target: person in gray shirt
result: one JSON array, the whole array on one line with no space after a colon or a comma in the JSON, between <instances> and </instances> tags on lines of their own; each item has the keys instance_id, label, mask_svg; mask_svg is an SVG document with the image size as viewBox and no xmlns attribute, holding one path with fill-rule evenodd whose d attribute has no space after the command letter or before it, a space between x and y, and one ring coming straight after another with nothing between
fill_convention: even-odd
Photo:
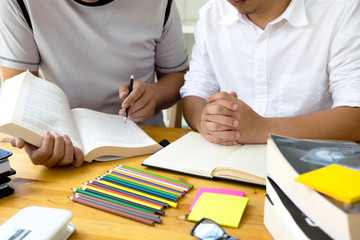
<instances>
[{"instance_id":1,"label":"person in gray shirt","mask_svg":"<svg viewBox=\"0 0 360 240\"><path fill-rule=\"evenodd\" d=\"M179 90L183 83L183 78L188 66L187 55L182 34L180 17L174 2L166 0L77 0L55 1L23 0L1 0L0 5L0 65L1 77L4 81L28 69L36 75L55 83L62 88L68 97L71 108L81 107L107 113L124 115L126 108L130 106L129 118L141 125L164 126L161 110L171 106L180 99ZM43 145L39 149L14 137L12 145L20 148L24 147L33 163L51 167L72 164L79 167L83 161L83 153L72 145L71 139L56 133L45 133ZM133 91L129 94L128 87L131 74L135 76Z\"/></svg>"}]
</instances>

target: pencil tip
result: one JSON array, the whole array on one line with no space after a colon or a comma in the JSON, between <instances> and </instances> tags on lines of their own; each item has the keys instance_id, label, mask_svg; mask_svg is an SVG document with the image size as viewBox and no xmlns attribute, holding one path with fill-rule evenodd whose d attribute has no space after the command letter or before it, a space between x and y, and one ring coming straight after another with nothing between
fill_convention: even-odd
<instances>
[{"instance_id":1,"label":"pencil tip","mask_svg":"<svg viewBox=\"0 0 360 240\"><path fill-rule=\"evenodd\" d=\"M134 75L131 75L131 79L134 79Z\"/></svg>"},{"instance_id":2,"label":"pencil tip","mask_svg":"<svg viewBox=\"0 0 360 240\"><path fill-rule=\"evenodd\" d=\"M128 122L127 121L127 117L124 117L124 123Z\"/></svg>"}]
</instances>

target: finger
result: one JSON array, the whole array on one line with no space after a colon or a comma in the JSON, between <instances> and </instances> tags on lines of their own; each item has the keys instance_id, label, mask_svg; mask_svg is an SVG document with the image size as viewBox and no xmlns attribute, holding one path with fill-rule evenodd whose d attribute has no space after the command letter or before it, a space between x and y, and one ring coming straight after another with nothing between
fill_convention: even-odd
<instances>
[{"instance_id":1,"label":"finger","mask_svg":"<svg viewBox=\"0 0 360 240\"><path fill-rule=\"evenodd\" d=\"M53 133L54 139L55 140L54 142L51 156L46 160L44 161L43 165L49 168L56 166L59 162L64 156L64 151L65 147L64 138L57 133Z\"/></svg>"},{"instance_id":2,"label":"finger","mask_svg":"<svg viewBox=\"0 0 360 240\"><path fill-rule=\"evenodd\" d=\"M74 160L74 155L73 148L74 148L72 143L68 135L64 135L63 137L64 143L64 154L62 158L59 162L58 160L57 166L62 166L71 164Z\"/></svg>"},{"instance_id":3,"label":"finger","mask_svg":"<svg viewBox=\"0 0 360 240\"><path fill-rule=\"evenodd\" d=\"M233 91L229 94L235 97L236 99L237 97L237 93Z\"/></svg>"},{"instance_id":4,"label":"finger","mask_svg":"<svg viewBox=\"0 0 360 240\"><path fill-rule=\"evenodd\" d=\"M216 140L217 142L230 141L236 141L239 139L240 135L239 131L230 129L231 130L221 130L213 131L209 130L204 127L203 127L207 132L207 134L211 135L214 139L211 140L214 141L215 141L215 138L218 140Z\"/></svg>"},{"instance_id":5,"label":"finger","mask_svg":"<svg viewBox=\"0 0 360 240\"><path fill-rule=\"evenodd\" d=\"M119 98L122 99L126 98L129 94L129 84L127 83L128 84L123 84L119 89Z\"/></svg>"},{"instance_id":6,"label":"finger","mask_svg":"<svg viewBox=\"0 0 360 240\"><path fill-rule=\"evenodd\" d=\"M25 146L25 142L21 139L14 137L11 139L11 145L14 147L20 148L20 149L24 147Z\"/></svg>"},{"instance_id":7,"label":"finger","mask_svg":"<svg viewBox=\"0 0 360 240\"><path fill-rule=\"evenodd\" d=\"M229 146L237 145L238 143L237 141L233 140L226 140L219 138L216 137L210 134L206 134L205 138L210 142L211 142L222 145Z\"/></svg>"},{"instance_id":8,"label":"finger","mask_svg":"<svg viewBox=\"0 0 360 240\"><path fill-rule=\"evenodd\" d=\"M122 108L126 109L127 108L133 105L143 94L146 88L146 83L145 83L138 81L134 81L133 88L132 92L127 96L126 97L122 104Z\"/></svg>"},{"instance_id":9,"label":"finger","mask_svg":"<svg viewBox=\"0 0 360 240\"><path fill-rule=\"evenodd\" d=\"M25 150L26 150L32 162L36 165L43 165L46 160L50 157L51 157L55 140L53 135L50 132L46 131L44 135L44 139L40 148L35 149L29 146L32 146L27 144L25 146Z\"/></svg>"},{"instance_id":10,"label":"finger","mask_svg":"<svg viewBox=\"0 0 360 240\"><path fill-rule=\"evenodd\" d=\"M147 87L146 88L142 93L142 95L137 98L134 103L131 107L130 109L130 113L133 114L136 112L141 111L145 108L145 109L148 108L152 110L155 110L156 102L154 98L154 94L152 90Z\"/></svg>"},{"instance_id":11,"label":"finger","mask_svg":"<svg viewBox=\"0 0 360 240\"><path fill-rule=\"evenodd\" d=\"M231 114L236 110L239 108L237 102L232 101L228 100L221 99L208 103L204 109L208 114Z\"/></svg>"},{"instance_id":12,"label":"finger","mask_svg":"<svg viewBox=\"0 0 360 240\"><path fill-rule=\"evenodd\" d=\"M200 124L203 127L209 131L223 131L236 130L236 126L238 125L238 121L228 117L219 116L219 120L221 117L221 120L217 121L216 119L214 120L202 120ZM212 116L212 118L216 118L218 116Z\"/></svg>"},{"instance_id":13,"label":"finger","mask_svg":"<svg viewBox=\"0 0 360 240\"><path fill-rule=\"evenodd\" d=\"M234 101L235 97L231 94L224 92L217 92L219 93L215 93L211 95L210 96L207 101L209 103L213 102L214 101L220 100L221 99L230 101Z\"/></svg>"},{"instance_id":14,"label":"finger","mask_svg":"<svg viewBox=\"0 0 360 240\"><path fill-rule=\"evenodd\" d=\"M80 148L74 147L73 152L74 150L74 162L73 160L72 165L76 167L80 167L83 164L84 160L84 155Z\"/></svg>"}]
</instances>

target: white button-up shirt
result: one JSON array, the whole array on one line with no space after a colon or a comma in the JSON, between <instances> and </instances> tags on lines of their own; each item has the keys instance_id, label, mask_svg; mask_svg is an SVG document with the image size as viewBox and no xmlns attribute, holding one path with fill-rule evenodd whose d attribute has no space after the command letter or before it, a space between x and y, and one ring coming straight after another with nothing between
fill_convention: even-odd
<instances>
[{"instance_id":1,"label":"white button-up shirt","mask_svg":"<svg viewBox=\"0 0 360 240\"><path fill-rule=\"evenodd\" d=\"M180 90L182 97L191 96L197 96L207 99L211 94L221 91L229 92L235 91L239 98L251 107L261 116L272 117L297 116L334 107L345 106L360 107L360 7L359 0L293 0L283 14L268 24L266 28L262 30L248 19L246 15L241 14L225 0L211 0L201 8L195 34L195 43L190 64L190 70L185 76L185 84Z\"/></svg>"}]
</instances>

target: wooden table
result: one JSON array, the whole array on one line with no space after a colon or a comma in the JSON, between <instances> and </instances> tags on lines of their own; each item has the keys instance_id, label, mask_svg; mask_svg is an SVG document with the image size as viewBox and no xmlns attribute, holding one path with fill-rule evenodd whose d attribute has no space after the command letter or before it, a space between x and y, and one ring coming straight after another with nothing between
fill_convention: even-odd
<instances>
[{"instance_id":1,"label":"wooden table","mask_svg":"<svg viewBox=\"0 0 360 240\"><path fill-rule=\"evenodd\" d=\"M33 165L24 151L11 147L9 140L6 135L0 133L0 146L14 152L10 159L10 165L18 172L11 177L12 181L8 184L16 190L13 195L0 199L0 225L23 208L36 205L71 210L74 216L71 221L75 226L75 232L71 235L70 240L79 239L83 240L122 239L137 239L141 240L148 239L198 239L190 235L190 231L195 224L186 220L189 208L199 187L218 188L225 188L244 191L246 196L250 199L245 211L238 229L230 228L224 228L226 232L232 236L243 240L250 239L272 239L263 224L264 199L265 189L258 187L226 181L216 181L144 167L140 165L147 156L136 157L108 162L94 162L90 164L86 164L79 168L70 167L63 167L48 169L46 167ZM162 223L150 226L99 210L76 203L67 198L72 195L71 188L77 188L84 182L91 180L110 169L119 164L127 165L193 184L194 188L180 200L177 208L170 208L165 210L165 214L162 218ZM172 128L142 127L152 138L158 142L165 138L171 142L185 134L190 130Z\"/></svg>"}]
</instances>

